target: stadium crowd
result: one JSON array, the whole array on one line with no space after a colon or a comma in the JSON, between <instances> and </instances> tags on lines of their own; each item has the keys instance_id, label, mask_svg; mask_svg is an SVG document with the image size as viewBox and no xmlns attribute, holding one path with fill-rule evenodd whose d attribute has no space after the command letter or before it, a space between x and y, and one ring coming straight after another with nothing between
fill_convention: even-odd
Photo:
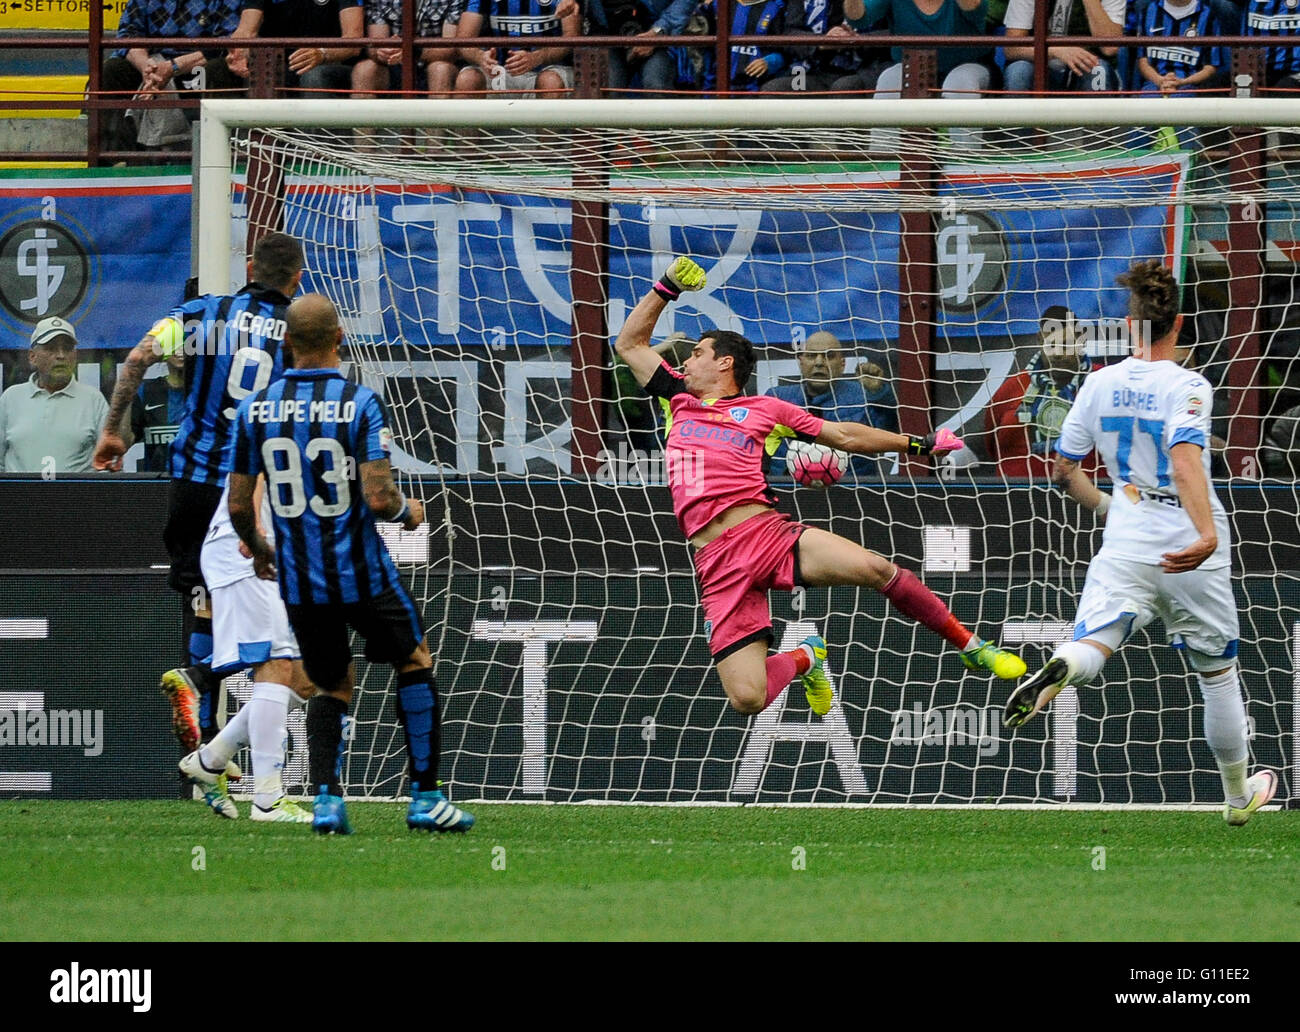
<instances>
[{"instance_id":1,"label":"stadium crowd","mask_svg":"<svg viewBox=\"0 0 1300 1032\"><path fill-rule=\"evenodd\" d=\"M573 88L573 50L563 40L584 34L625 36L632 45L607 52L607 95L653 97L718 91L751 94L898 96L901 49L879 46L779 48L734 45L721 87L712 47L653 47L656 36L709 35L717 29L713 0L265 0L129 0L118 27L118 37L193 38L193 48L121 49L104 58L103 89L136 94L136 110L104 112L102 150L147 150L160 136L159 120L193 118L196 109L151 111L148 99L176 90L237 95L248 87L249 50L212 47L210 40L266 37L339 39L338 47L295 47L286 53L284 87L305 95L369 97L400 89L402 50L386 42L401 32L403 4L416 1L416 34L425 38L505 37L501 49L424 47L418 56L417 88L433 97L480 96L495 92L563 95ZM1050 46L1047 84L1050 91L1157 93L1166 97L1227 88L1230 54L1213 40L1220 34L1300 34L1291 0L1050 0L1049 35L1113 37L1115 47ZM853 41L888 34L986 35L988 46L938 49L938 89L944 96L971 99L1033 90L1033 0L732 0L729 30L733 35L806 35ZM1054 430L1091 367L1087 355L1050 355L1022 348L1019 362L989 404L973 449L951 461L1008 477L1043 476ZM75 437L101 391L78 384L67 350L76 347L75 329L39 342L41 323L28 349L1 352L0 465L8 472L40 470L22 458L21 435L31 430L38 406ZM768 393L845 418L896 431L896 400L886 359L862 354L853 366L854 347L819 332L797 354L801 375L781 382ZM1270 383L1262 456L1265 475L1296 476L1300 443L1300 393L1290 389L1292 363L1271 338L1266 368L1282 370ZM124 435L146 447L137 468L160 470L176 417L181 372L170 368L141 394ZM635 448L655 447L655 416L621 387L617 411ZM1265 57L1267 89L1300 87L1300 43L1295 46L1270 48ZM61 473L88 469L85 447L72 442L57 461ZM1169 47L1120 47L1124 35L1169 35ZM1198 360L1193 341L1184 356L1220 385L1225 363ZM111 390L118 355L96 356L103 390ZM889 470L859 456L852 469L857 479Z\"/></svg>"},{"instance_id":2,"label":"stadium crowd","mask_svg":"<svg viewBox=\"0 0 1300 1032\"><path fill-rule=\"evenodd\" d=\"M2 473L89 473L91 448L104 418L106 397L112 392L123 352L78 345L76 328L62 318L47 318L36 325L26 348L0 348L0 464ZM962 431L968 447L943 458L941 466L984 477L1047 482L1059 430L1086 377L1116 356L1092 354L1074 312L1056 304L1044 309L1037 343L1009 341L997 347L1016 345L1014 366L1002 380L989 382L990 399L981 417L970 419ZM780 347L768 349L762 360L773 363L766 393L826 417L857 422L895 433L899 425L894 373L887 352L843 342L825 330L792 344L793 359ZM1265 477L1300 480L1300 338L1292 316L1300 304L1292 286L1281 296L1274 278L1263 333L1260 470ZM129 471L166 473L168 449L179 428L184 400L184 357L172 355L142 385L119 430L130 452L126 467ZM1215 388L1211 450L1213 476L1229 477L1225 457L1230 405L1222 312L1200 297L1195 283L1186 288L1186 307L1200 310L1186 318L1175 357L1181 366L1202 372ZM658 454L662 444L662 420L631 382L625 365L614 359L607 431L644 454ZM893 461L854 456L845 485L876 483L899 470ZM674 365L679 365L693 342L676 333L655 348ZM774 452L770 475L788 479L785 444ZM91 374L93 383L79 383L78 372ZM1093 474L1097 467L1091 459L1084 467Z\"/></svg>"},{"instance_id":3,"label":"stadium crowd","mask_svg":"<svg viewBox=\"0 0 1300 1032\"><path fill-rule=\"evenodd\" d=\"M721 88L712 47L654 47L654 36L709 35L717 31L715 0L417 0L416 25L419 38L500 36L511 42L491 51L470 47L423 48L419 56L417 88L431 96L481 95L495 91L563 96L573 88L573 51L563 40L584 34L624 36L639 42L608 52L608 94L649 97L706 92L823 95L827 92L896 97L901 85L901 48L880 45L839 48L734 46ZM1227 88L1229 53L1212 41L1220 34L1300 34L1300 22L1285 0L1053 0L1048 9L1049 36L1114 37L1115 47L1049 46L1048 89L1054 91L1158 93L1165 97ZM118 28L118 38L187 36L198 41L219 38L338 38L338 48L296 47L287 54L284 88L308 96L375 96L400 87L401 50L382 42L401 33L402 0L129 0ZM969 99L1029 91L1034 85L1033 47L1013 42L1032 35L1034 0L734 0L728 28L732 35L824 37L852 41L879 35L987 35L988 46L937 49L939 84L944 97ZM104 150L131 150L151 136L149 99L176 90L243 93L249 76L248 49L196 48L119 49L103 62L103 89L119 93L135 90L139 108L106 116ZM1299 46L1267 49L1265 88L1291 88L1300 84ZM1119 47L1123 35L1168 35L1170 46Z\"/></svg>"}]
</instances>

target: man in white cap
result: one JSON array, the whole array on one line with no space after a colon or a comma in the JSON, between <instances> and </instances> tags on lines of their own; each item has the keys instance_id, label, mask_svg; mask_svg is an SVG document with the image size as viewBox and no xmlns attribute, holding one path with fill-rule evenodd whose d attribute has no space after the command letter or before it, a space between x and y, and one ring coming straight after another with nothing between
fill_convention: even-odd
<instances>
[{"instance_id":1,"label":"man in white cap","mask_svg":"<svg viewBox=\"0 0 1300 1032\"><path fill-rule=\"evenodd\" d=\"M38 322L31 335L29 359L34 371L29 380L10 386L0 397L0 468L5 472L39 472L49 475L90 471L94 447L109 406L99 390L80 384L75 378L77 341L74 326L60 317L50 317Z\"/></svg>"}]
</instances>

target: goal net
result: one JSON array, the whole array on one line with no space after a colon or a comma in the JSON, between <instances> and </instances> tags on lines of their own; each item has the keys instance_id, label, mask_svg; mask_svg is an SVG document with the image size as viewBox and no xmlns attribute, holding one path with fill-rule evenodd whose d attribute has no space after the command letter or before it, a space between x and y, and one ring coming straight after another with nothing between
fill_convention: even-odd
<instances>
[{"instance_id":1,"label":"goal net","mask_svg":"<svg viewBox=\"0 0 1300 1032\"><path fill-rule=\"evenodd\" d=\"M705 266L709 287L674 304L657 326L655 344L718 327L742 331L759 349L752 394L774 389L834 417L916 432L949 426L969 445L954 461L857 460L843 482L825 491L795 487L777 453L770 478L783 510L866 545L918 573L972 630L1022 651L1032 670L1069 634L1088 561L1102 542L1098 522L1050 487L1046 474L1053 439L1084 375L1128 352L1121 273L1140 259L1165 262L1181 283L1185 354L1214 384L1215 487L1233 517L1242 681L1248 698L1253 764L1277 768L1291 797L1300 675L1297 502L1300 311L1295 293L1297 136L1278 101L985 102L713 101L671 102L204 102L201 181L202 289L237 288L250 224L299 236L308 255L304 289L328 294L345 316L347 373L384 397L406 490L426 500L429 523L410 535L385 526L387 542L424 612L443 702L443 777L455 799L717 802L1221 804L1222 790L1204 735L1199 689L1157 622L1135 636L1089 688L1066 690L1046 714L1012 735L999 722L1011 686L965 671L953 650L866 590L810 588L772 595L774 646L788 648L813 631L826 637L837 704L824 720L811 714L797 685L755 719L730 711L709 658L690 554L671 514L655 410L616 363L611 345L628 312L677 253ZM390 671L358 662L357 729L343 779L349 795L392 798L407 791Z\"/></svg>"}]
</instances>

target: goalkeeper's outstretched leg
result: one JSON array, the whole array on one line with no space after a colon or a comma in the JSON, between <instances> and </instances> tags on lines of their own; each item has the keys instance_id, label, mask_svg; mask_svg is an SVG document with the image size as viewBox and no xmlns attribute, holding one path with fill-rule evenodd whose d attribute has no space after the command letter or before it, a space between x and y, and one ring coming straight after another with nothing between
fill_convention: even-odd
<instances>
[{"instance_id":1,"label":"goalkeeper's outstretched leg","mask_svg":"<svg viewBox=\"0 0 1300 1032\"><path fill-rule=\"evenodd\" d=\"M869 587L883 594L896 609L938 634L958 649L963 663L969 669L986 669L1002 679L1014 680L1025 674L1026 666L1020 657L978 637L963 625L940 599L913 574L855 542L820 529L807 528L799 540L800 573L804 584L818 586L850 585Z\"/></svg>"},{"instance_id":2,"label":"goalkeeper's outstretched leg","mask_svg":"<svg viewBox=\"0 0 1300 1032\"><path fill-rule=\"evenodd\" d=\"M811 709L821 717L830 711L833 701L833 689L824 670L826 644L820 636L810 636L789 652L768 654L768 638L749 642L717 661L718 673L732 707L741 713L755 714L769 707L796 677L800 679Z\"/></svg>"}]
</instances>

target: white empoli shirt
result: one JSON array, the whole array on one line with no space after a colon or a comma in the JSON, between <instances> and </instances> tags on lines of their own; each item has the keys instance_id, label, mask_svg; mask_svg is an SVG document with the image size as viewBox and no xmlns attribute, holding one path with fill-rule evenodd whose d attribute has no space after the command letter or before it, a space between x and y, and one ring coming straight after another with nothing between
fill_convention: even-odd
<instances>
[{"instance_id":1,"label":"white empoli shirt","mask_svg":"<svg viewBox=\"0 0 1300 1032\"><path fill-rule=\"evenodd\" d=\"M1095 447L1114 483L1103 539L1103 552L1144 564L1159 564L1164 553L1179 551L1193 544L1200 536L1179 501L1169 451L1176 443L1189 442L1199 445L1218 539L1217 550L1200 568L1213 570L1230 564L1230 531L1226 513L1210 482L1210 425L1213 397L1209 383L1199 374L1167 360L1151 362L1131 357L1088 375L1063 425L1056 451L1079 462Z\"/></svg>"}]
</instances>

